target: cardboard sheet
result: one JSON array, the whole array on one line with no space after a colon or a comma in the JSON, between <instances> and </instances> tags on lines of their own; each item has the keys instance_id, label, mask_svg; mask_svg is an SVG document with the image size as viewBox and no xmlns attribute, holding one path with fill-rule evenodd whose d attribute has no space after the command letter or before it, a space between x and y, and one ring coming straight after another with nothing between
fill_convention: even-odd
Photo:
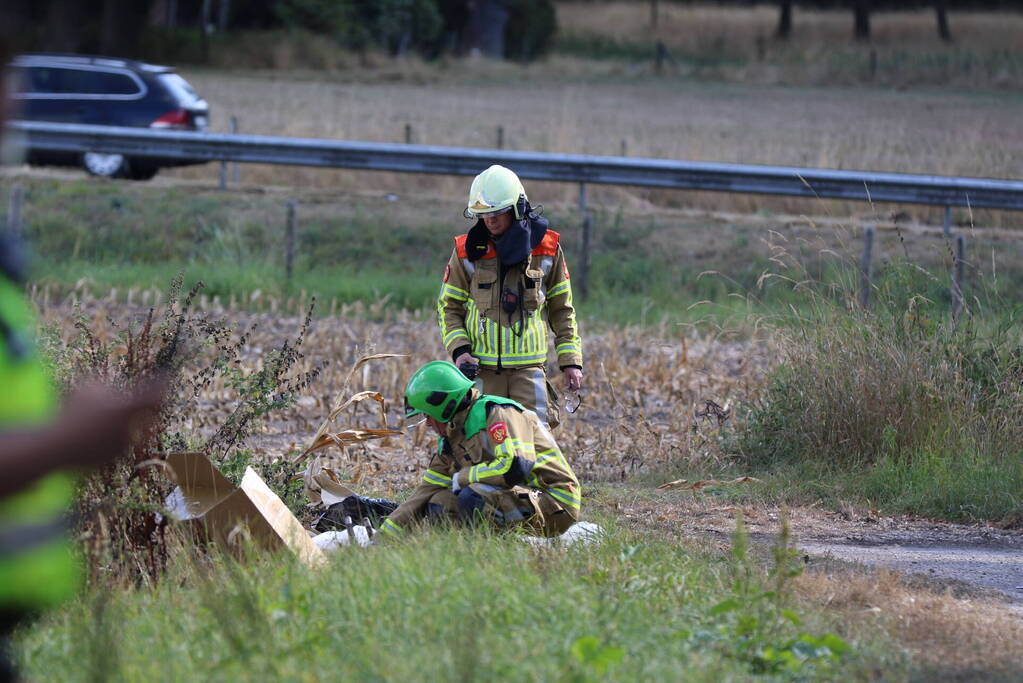
<instances>
[{"instance_id":1,"label":"cardboard sheet","mask_svg":"<svg viewBox=\"0 0 1023 683\"><path fill-rule=\"evenodd\" d=\"M240 487L235 487L203 453L176 453L168 456L167 465L178 486L166 501L168 511L173 517L190 526L197 535L237 550L242 539L249 537L257 544L272 552L287 548L294 552L306 565L317 566L327 561L325 555L313 542L299 521L281 500L251 468L247 468Z\"/></svg>"}]
</instances>

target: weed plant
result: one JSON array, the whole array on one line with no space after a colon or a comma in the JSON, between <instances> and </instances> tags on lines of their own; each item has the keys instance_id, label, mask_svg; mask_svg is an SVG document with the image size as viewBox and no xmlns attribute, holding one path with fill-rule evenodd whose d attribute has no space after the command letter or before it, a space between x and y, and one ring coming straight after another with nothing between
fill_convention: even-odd
<instances>
[{"instance_id":1,"label":"weed plant","mask_svg":"<svg viewBox=\"0 0 1023 683\"><path fill-rule=\"evenodd\" d=\"M165 499L170 490L170 481L160 466L166 452L198 448L220 463L230 457L263 417L290 404L319 373L319 365L308 372L293 373L312 314L311 308L295 342L286 341L278 348L265 350L261 367L247 374L236 367L251 330L239 334L224 322L191 311L201 283L181 298L181 276L171 283L168 299L161 316L151 309L139 319L121 327L110 321L117 333L110 339L93 330L93 322L79 307L71 336L65 338L57 327L44 330L43 347L56 379L66 391L81 383L99 380L123 392L134 392L142 383L158 381L167 385L167 397L156 426L135 444L129 456L84 477L76 501L77 530L83 541L91 578L142 583L160 578L167 562ZM235 399L220 427L202 444L184 428L198 405L199 394L219 376L225 376ZM263 467L272 485L288 486L295 472L269 463Z\"/></svg>"}]
</instances>

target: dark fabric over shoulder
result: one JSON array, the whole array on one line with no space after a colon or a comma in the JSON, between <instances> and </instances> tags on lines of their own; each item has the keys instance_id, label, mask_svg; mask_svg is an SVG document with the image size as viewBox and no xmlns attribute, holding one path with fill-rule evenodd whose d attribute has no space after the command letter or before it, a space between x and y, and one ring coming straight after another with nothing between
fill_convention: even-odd
<instances>
[{"instance_id":1,"label":"dark fabric over shoulder","mask_svg":"<svg viewBox=\"0 0 1023 683\"><path fill-rule=\"evenodd\" d=\"M466 254L466 258L471 262L478 260L484 256L488 250L488 244L491 238L489 232L486 228L482 219L479 219L475 225L468 231L465 244Z\"/></svg>"}]
</instances>

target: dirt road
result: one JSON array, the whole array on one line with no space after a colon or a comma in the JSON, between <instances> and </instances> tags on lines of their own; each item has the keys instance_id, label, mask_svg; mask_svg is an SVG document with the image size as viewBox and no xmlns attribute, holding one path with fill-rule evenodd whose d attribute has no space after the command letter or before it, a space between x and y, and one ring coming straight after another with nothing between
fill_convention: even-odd
<instances>
[{"instance_id":1,"label":"dirt road","mask_svg":"<svg viewBox=\"0 0 1023 683\"><path fill-rule=\"evenodd\" d=\"M802 551L809 566L825 569L835 560L885 568L907 574L910 580L948 589L956 594L994 597L1016 603L1023 612L1023 571L1023 532L976 524L970 525L863 514L851 511L835 512L805 507L788 510L790 529L795 545ZM683 498L665 505L668 501L634 504L624 510L627 517L653 515L657 522L726 541L734 530L736 513L741 512L751 537L766 543L779 532L783 512L779 508L721 505L697 496L676 493L663 498Z\"/></svg>"}]
</instances>

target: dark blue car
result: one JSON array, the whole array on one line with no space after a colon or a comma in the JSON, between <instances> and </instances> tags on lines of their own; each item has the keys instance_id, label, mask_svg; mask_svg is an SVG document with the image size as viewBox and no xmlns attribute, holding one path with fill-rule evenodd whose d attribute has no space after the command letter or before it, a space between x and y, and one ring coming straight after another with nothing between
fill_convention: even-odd
<instances>
[{"instance_id":1,"label":"dark blue car","mask_svg":"<svg viewBox=\"0 0 1023 683\"><path fill-rule=\"evenodd\" d=\"M209 106L184 79L171 68L134 61L93 56L50 54L27 54L16 57L10 66L14 71L16 117L32 121L74 123L203 131L208 127ZM36 164L81 166L93 175L141 180L152 178L161 167L185 165L193 162L156 158L132 158L117 154L88 153L82 154L62 153L28 149L27 162Z\"/></svg>"}]
</instances>

